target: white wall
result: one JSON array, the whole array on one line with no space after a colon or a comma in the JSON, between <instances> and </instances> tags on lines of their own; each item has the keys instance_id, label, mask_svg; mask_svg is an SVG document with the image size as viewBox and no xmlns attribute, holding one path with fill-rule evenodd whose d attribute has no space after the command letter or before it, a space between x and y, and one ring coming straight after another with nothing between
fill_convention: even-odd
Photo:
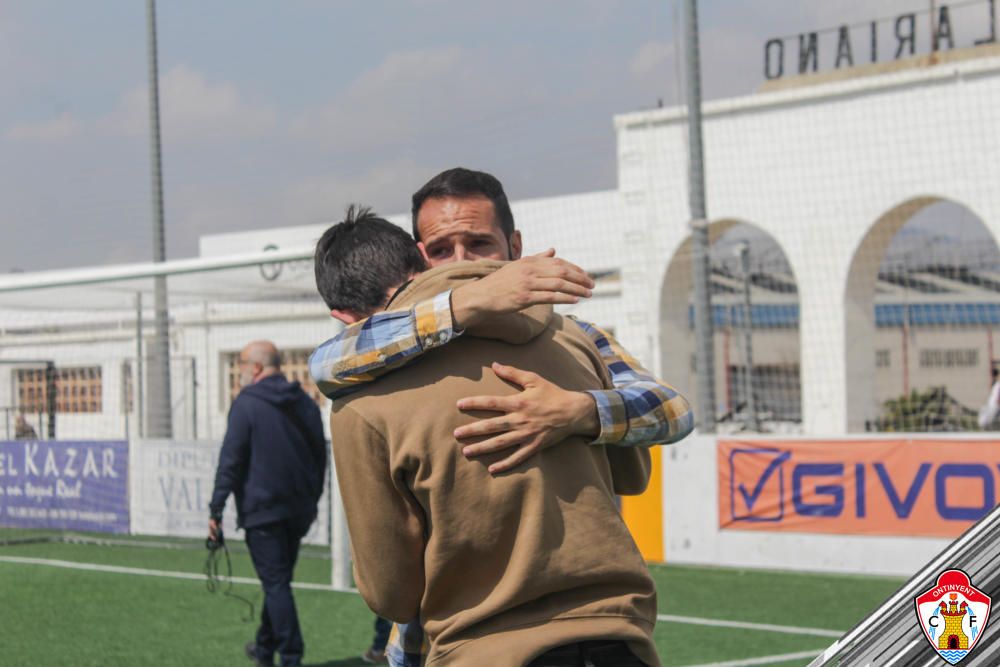
<instances>
[{"instance_id":1,"label":"white wall","mask_svg":"<svg viewBox=\"0 0 1000 667\"><path fill-rule=\"evenodd\" d=\"M1000 142L995 110L1000 104L1000 57L983 58L714 102L704 107L709 217L716 221L746 220L769 233L785 252L797 279L799 289L803 434L832 437L861 428L877 405L872 377L875 335L871 297L881 242L916 205L943 198L958 202L980 217L995 237L1000 235ZM589 270L621 269L620 287L568 311L610 328L630 352L669 381L687 376L690 356L686 307L664 313L664 295L679 292L686 303L687 283L668 270L688 236L686 121L683 108L646 111L616 116L618 190L517 201L511 203L529 254L551 247ZM198 437L219 437L224 429L224 409L219 408L220 353L239 349L250 338L269 337L285 346L312 347L331 336L337 329L319 308L298 317L245 316L240 322L212 322L208 329L175 310L178 326L173 339L177 353L198 357ZM310 246L328 225L323 224L204 236L200 250L204 256L257 251L270 244L283 248ZM3 356L60 356L59 363L78 363L81 355L92 355L105 365L133 355L128 331L116 330L85 346L69 338L8 349L5 335ZM105 367L105 404L119 402L112 393L120 375L117 365ZM119 434L124 416L108 416L99 428ZM210 291L216 274L205 274L204 283L190 288ZM400 213L390 219L408 229L408 214ZM0 376L0 393L10 387ZM0 331L7 315L0 314Z\"/></svg>"},{"instance_id":2,"label":"white wall","mask_svg":"<svg viewBox=\"0 0 1000 667\"><path fill-rule=\"evenodd\" d=\"M709 219L735 218L748 221L770 233L785 251L799 284L804 430L809 435L836 435L860 427L869 415L871 380L859 387L849 376L873 364L867 341L872 332L870 302L858 301L859 316L849 326L844 297L854 257L872 226L891 210L919 197L944 198L963 204L981 218L996 238L1000 235L1000 134L996 129L995 108L1000 101L1000 58L993 57L706 104L703 110ZM657 318L642 319L640 313L659 313L661 296L650 285L664 285L668 264L687 236L686 158L684 109L664 109L618 116L619 187L637 221L645 217L645 227L625 229L626 255L647 280L626 281L623 300L629 310L630 329L622 338L639 350L658 325ZM876 266L862 283L872 288Z\"/></svg>"}]
</instances>

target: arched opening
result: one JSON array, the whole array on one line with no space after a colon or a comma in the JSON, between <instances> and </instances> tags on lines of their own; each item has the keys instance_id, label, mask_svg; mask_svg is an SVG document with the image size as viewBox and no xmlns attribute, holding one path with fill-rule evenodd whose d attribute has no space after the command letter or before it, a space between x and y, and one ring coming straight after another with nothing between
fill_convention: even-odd
<instances>
[{"instance_id":1,"label":"arched opening","mask_svg":"<svg viewBox=\"0 0 1000 667\"><path fill-rule=\"evenodd\" d=\"M991 233L975 213L959 203L940 197L916 197L889 210L874 223L855 252L848 276L845 299L848 429L852 431L956 431L977 429L977 413L990 391L990 373L1000 355L994 333L1000 323L1000 251Z\"/></svg>"},{"instance_id":2,"label":"arched opening","mask_svg":"<svg viewBox=\"0 0 1000 667\"><path fill-rule=\"evenodd\" d=\"M761 228L738 219L722 219L709 224L711 274L710 283L713 304L715 409L720 433L751 429L769 432L798 432L801 427L800 352L798 329L798 293L795 277L785 254L775 239ZM663 378L673 384L694 402L697 395L697 375L693 315L692 244L689 236L678 248L667 267L661 289L660 334L660 365ZM750 328L743 317L746 296L744 288L745 282L749 288ZM746 248L750 271L744 276L740 247Z\"/></svg>"}]
</instances>

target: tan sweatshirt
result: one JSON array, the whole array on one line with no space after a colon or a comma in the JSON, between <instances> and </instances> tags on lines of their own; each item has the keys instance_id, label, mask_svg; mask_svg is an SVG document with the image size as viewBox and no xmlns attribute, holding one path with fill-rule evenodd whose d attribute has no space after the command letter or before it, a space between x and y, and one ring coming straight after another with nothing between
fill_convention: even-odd
<instances>
[{"instance_id":1,"label":"tan sweatshirt","mask_svg":"<svg viewBox=\"0 0 1000 667\"><path fill-rule=\"evenodd\" d=\"M660 665L651 637L656 616L656 592L647 568L616 508L614 493L640 493L648 481L650 458L646 449L593 446L575 436L540 453L511 472L494 477L487 472L488 464L503 457L467 460L452 430L487 414L465 415L455 408L459 398L480 395L511 395L520 391L496 377L489 366L495 361L536 373L567 390L610 389L610 377L595 347L577 324L554 314L545 306L499 317L332 405L331 428L336 471L351 534L357 584L364 599L377 614L403 623L419 617L432 647L426 665L519 667L550 648L582 640L624 639L636 655L653 667ZM397 299L401 308L493 271L500 262L465 262L439 267L419 276Z\"/></svg>"}]
</instances>

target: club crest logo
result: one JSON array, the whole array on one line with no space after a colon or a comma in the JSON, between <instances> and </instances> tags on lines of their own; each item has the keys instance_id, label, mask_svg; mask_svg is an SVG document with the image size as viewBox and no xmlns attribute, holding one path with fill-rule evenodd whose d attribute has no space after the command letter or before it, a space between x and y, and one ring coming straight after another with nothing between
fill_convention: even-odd
<instances>
[{"instance_id":1,"label":"club crest logo","mask_svg":"<svg viewBox=\"0 0 1000 667\"><path fill-rule=\"evenodd\" d=\"M916 614L925 637L941 657L952 665L959 663L975 648L985 631L991 607L991 598L973 586L968 575L960 570L955 569L945 571L939 575L935 586L915 598Z\"/></svg>"}]
</instances>

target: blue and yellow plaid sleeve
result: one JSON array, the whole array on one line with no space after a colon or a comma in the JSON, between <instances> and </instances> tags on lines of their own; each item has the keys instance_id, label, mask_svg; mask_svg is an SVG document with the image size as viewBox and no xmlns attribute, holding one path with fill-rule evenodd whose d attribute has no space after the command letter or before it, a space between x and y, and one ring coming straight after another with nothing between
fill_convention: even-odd
<instances>
[{"instance_id":1,"label":"blue and yellow plaid sleeve","mask_svg":"<svg viewBox=\"0 0 1000 667\"><path fill-rule=\"evenodd\" d=\"M390 667L423 667L429 650L429 645L425 634L420 624L416 621L406 624L394 623L385 651L385 655Z\"/></svg>"},{"instance_id":2,"label":"blue and yellow plaid sleeve","mask_svg":"<svg viewBox=\"0 0 1000 667\"><path fill-rule=\"evenodd\" d=\"M608 333L593 325L573 318L595 344L611 374L614 389L588 392L595 401L602 430L593 444L609 444L623 446L645 446L674 443L686 437L693 429L693 412L687 399L672 387L656 379Z\"/></svg>"},{"instance_id":3,"label":"blue and yellow plaid sleeve","mask_svg":"<svg viewBox=\"0 0 1000 667\"><path fill-rule=\"evenodd\" d=\"M415 305L408 310L376 313L367 319L348 326L336 336L315 349L309 359L310 374L322 393L332 399L349 392L353 389L405 364L426 351L447 343L456 336L450 302L452 291L448 290Z\"/></svg>"}]
</instances>

